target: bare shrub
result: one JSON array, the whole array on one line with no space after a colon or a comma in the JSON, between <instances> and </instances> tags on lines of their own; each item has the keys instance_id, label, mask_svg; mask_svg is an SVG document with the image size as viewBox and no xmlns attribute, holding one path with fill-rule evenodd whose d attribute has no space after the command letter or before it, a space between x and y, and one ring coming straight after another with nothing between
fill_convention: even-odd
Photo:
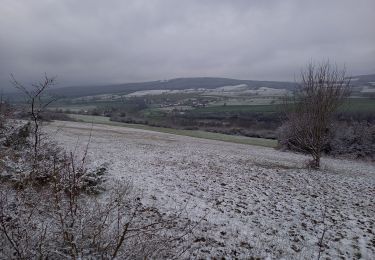
<instances>
[{"instance_id":1,"label":"bare shrub","mask_svg":"<svg viewBox=\"0 0 375 260\"><path fill-rule=\"evenodd\" d=\"M328 131L326 140L323 145L323 152L327 155L340 158L357 159L373 161L375 160L375 126L372 124L365 121L360 122L337 122L333 123ZM295 142L292 135L293 131L290 129L291 125L286 122L277 130L279 144L279 148L283 150L290 150L301 151L291 144Z\"/></svg>"},{"instance_id":2,"label":"bare shrub","mask_svg":"<svg viewBox=\"0 0 375 260\"><path fill-rule=\"evenodd\" d=\"M361 121L363 122L338 123L337 122L335 126L327 145L327 153L334 156L339 156L348 157L352 159L364 159L375 160L375 125L372 124L365 121Z\"/></svg>"},{"instance_id":3,"label":"bare shrub","mask_svg":"<svg viewBox=\"0 0 375 260\"><path fill-rule=\"evenodd\" d=\"M1 131L5 128L5 124L7 120L10 116L12 111L10 105L4 100L2 95L0 95L0 131Z\"/></svg>"},{"instance_id":4,"label":"bare shrub","mask_svg":"<svg viewBox=\"0 0 375 260\"><path fill-rule=\"evenodd\" d=\"M59 259L63 258L76 259L94 258L107 259L112 259L160 257L172 256L179 252L179 249L174 247L178 241L173 229L177 225L175 216L164 217L155 208L143 206L140 199L131 195L131 187L126 185L119 185L107 194L97 197L75 192L65 191L58 185L49 189L37 190L29 187L20 192L16 190L2 187L0 195L0 242L1 246L0 258L35 259Z\"/></svg>"},{"instance_id":5,"label":"bare shrub","mask_svg":"<svg viewBox=\"0 0 375 260\"><path fill-rule=\"evenodd\" d=\"M300 151L310 154L313 158L310 162L310 167L315 168L320 168L320 160L324 145L327 141L329 129L331 125L333 114L350 93L350 79L347 78L345 70L340 70L335 66L331 65L328 61L318 65L310 63L307 67L301 74L301 82L298 88L291 97L286 98L284 103L287 121L284 130L287 134L282 142Z\"/></svg>"},{"instance_id":6,"label":"bare shrub","mask_svg":"<svg viewBox=\"0 0 375 260\"><path fill-rule=\"evenodd\" d=\"M32 144L20 150L12 150L8 147L8 154L12 153L15 160L7 159L8 166L7 171L11 173L9 178L0 178L0 258L31 259L29 258L50 259L70 258L75 259L90 258L111 259L161 257L171 257L184 252L184 248L180 245L183 237L190 233L192 226L190 221L182 221L181 215L182 211L166 215L161 214L156 208L144 206L141 201L141 196L137 196L130 183L106 183L106 170L105 165L94 170L85 166L87 150L81 156L66 152L58 147L55 143L43 141L39 146L38 157L43 159L37 164L33 164L33 149Z\"/></svg>"},{"instance_id":7,"label":"bare shrub","mask_svg":"<svg viewBox=\"0 0 375 260\"><path fill-rule=\"evenodd\" d=\"M24 94L25 94L27 98L27 102L30 106L30 111L31 120L33 123L33 129L34 157L37 161L38 151L38 147L40 143L41 134L40 128L42 120L41 116L49 104L56 100L55 98L50 98L46 97L45 93L48 88L55 84L55 77L49 77L45 74L43 80L37 83L31 85L31 89L26 87L15 79L15 77L11 74L11 81L14 87L20 90Z\"/></svg>"}]
</instances>

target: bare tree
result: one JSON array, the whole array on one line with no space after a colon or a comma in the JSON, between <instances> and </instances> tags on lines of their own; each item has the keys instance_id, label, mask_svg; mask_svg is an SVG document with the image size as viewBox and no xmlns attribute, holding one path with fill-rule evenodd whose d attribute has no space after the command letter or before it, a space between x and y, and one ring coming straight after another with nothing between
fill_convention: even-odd
<instances>
[{"instance_id":1,"label":"bare tree","mask_svg":"<svg viewBox=\"0 0 375 260\"><path fill-rule=\"evenodd\" d=\"M329 61L317 65L312 62L309 63L306 69L301 72L301 81L298 87L291 97L286 98L285 107L286 108L287 128L288 134L290 138L288 141L288 146L310 154L313 158L308 165L313 168L319 168L321 155L326 141L328 137L328 131L332 121L332 115L350 94L350 78L346 77L346 69L339 70L336 65L332 65Z\"/></svg>"},{"instance_id":2,"label":"bare tree","mask_svg":"<svg viewBox=\"0 0 375 260\"><path fill-rule=\"evenodd\" d=\"M30 109L31 119L33 123L34 151L34 158L37 159L38 153L38 147L40 143L40 138L41 138L40 134L41 114L46 110L47 106L56 100L55 98L45 99L45 91L51 86L55 84L56 77L48 77L46 73L43 78L39 83L31 84L31 88L27 88L22 84L18 82L11 73L11 82L13 86L23 92L27 97L27 101L30 105Z\"/></svg>"}]
</instances>

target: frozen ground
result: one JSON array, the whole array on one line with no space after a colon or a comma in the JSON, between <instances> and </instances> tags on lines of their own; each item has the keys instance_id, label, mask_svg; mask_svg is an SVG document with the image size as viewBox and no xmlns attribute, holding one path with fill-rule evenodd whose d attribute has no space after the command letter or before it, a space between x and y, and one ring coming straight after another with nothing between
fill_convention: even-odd
<instances>
[{"instance_id":1,"label":"frozen ground","mask_svg":"<svg viewBox=\"0 0 375 260\"><path fill-rule=\"evenodd\" d=\"M189 218L200 223L195 229L191 247L188 252L193 257L225 256L231 258L248 258L252 256L264 258L306 259L317 258L319 250L318 242L323 237L322 250L322 259L375 259L375 165L368 163L329 159L323 159L323 171L310 171L301 167L308 157L291 153L281 152L266 148L208 140L113 126L93 125L92 138L89 148L89 162L98 165L105 162L109 162L109 171L113 178L132 180L135 186L143 192L143 204L156 206L161 212L171 212L185 207ZM90 124L68 122L56 122L47 127L48 131L54 134L59 142L71 150L78 144L82 147L86 144L91 128Z\"/></svg>"}]
</instances>

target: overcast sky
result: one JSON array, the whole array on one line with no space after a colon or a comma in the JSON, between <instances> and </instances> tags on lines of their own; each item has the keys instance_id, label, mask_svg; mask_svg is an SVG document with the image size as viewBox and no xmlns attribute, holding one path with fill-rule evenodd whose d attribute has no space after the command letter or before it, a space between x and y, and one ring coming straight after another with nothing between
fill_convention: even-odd
<instances>
[{"instance_id":1,"label":"overcast sky","mask_svg":"<svg viewBox=\"0 0 375 260\"><path fill-rule=\"evenodd\" d=\"M27 83L38 79L45 71L50 75L57 75L60 86L89 84L116 83L199 76L227 77L243 79L278 80L291 80L309 60L313 59L317 61L328 58L340 65L345 65L351 74L375 74L375 0L369 0L253 0L68 0L0 0L0 83L3 88L9 86L9 73L14 73L16 78Z\"/></svg>"}]
</instances>

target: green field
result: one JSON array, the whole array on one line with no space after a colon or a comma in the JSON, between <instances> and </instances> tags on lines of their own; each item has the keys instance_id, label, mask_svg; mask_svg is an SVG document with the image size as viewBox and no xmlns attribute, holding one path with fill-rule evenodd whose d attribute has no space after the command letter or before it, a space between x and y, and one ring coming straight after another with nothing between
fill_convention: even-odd
<instances>
[{"instance_id":1,"label":"green field","mask_svg":"<svg viewBox=\"0 0 375 260\"><path fill-rule=\"evenodd\" d=\"M49 110L61 110L65 111L69 110L74 112L78 112L82 110L91 110L96 108L96 105L94 104L92 105L60 105L62 106L57 105L48 107Z\"/></svg>"},{"instance_id":2,"label":"green field","mask_svg":"<svg viewBox=\"0 0 375 260\"><path fill-rule=\"evenodd\" d=\"M237 103L233 99L228 103L224 100L213 103L206 107L194 108L192 107L188 109L192 114L196 114L225 113L269 113L282 111L282 105L278 104L279 100L274 100L277 104L262 104L258 102L251 103L247 102L240 98ZM77 103L58 103L49 109L53 109L57 108L65 110L69 109L73 111L85 110L97 108L121 108L126 111L128 105L122 101L118 100L114 100L112 101L92 101ZM375 100L368 98L349 98L339 109L340 112L375 112ZM154 103L146 109L141 111L144 116L149 117L164 115L164 113L173 110L174 106L160 109L158 104L165 98L163 94L158 96L152 97ZM193 94L177 94L173 95L164 95L173 100L170 96L174 98L180 97L194 97ZM182 106L176 106L176 108L180 108Z\"/></svg>"},{"instance_id":3,"label":"green field","mask_svg":"<svg viewBox=\"0 0 375 260\"><path fill-rule=\"evenodd\" d=\"M100 116L81 115L73 114L69 114L69 116L77 120L84 122L90 123L101 124L126 127L147 130L165 133L187 136L221 141L259 146L275 148L278 145L276 140L260 138L256 138L240 136L228 135L217 133L213 133L204 131L194 130L184 130L150 126L137 124L130 124L118 122L110 121L108 117Z\"/></svg>"},{"instance_id":4,"label":"green field","mask_svg":"<svg viewBox=\"0 0 375 260\"><path fill-rule=\"evenodd\" d=\"M281 111L281 109L280 105L232 105L226 106L213 106L201 108L194 109L194 110L190 112L195 113L213 113L238 112L262 112L264 113Z\"/></svg>"},{"instance_id":5,"label":"green field","mask_svg":"<svg viewBox=\"0 0 375 260\"><path fill-rule=\"evenodd\" d=\"M193 113L224 113L229 112L233 113L238 112L238 113L245 112L257 112L261 113L280 112L282 111L282 105L278 104L274 104L272 105L241 105L213 106L201 108L197 108L191 111ZM361 98L351 98L342 105L339 109L340 112L375 112L375 99Z\"/></svg>"},{"instance_id":6,"label":"green field","mask_svg":"<svg viewBox=\"0 0 375 260\"><path fill-rule=\"evenodd\" d=\"M375 99L363 98L351 98L340 107L339 111L344 112L371 112L375 113Z\"/></svg>"}]
</instances>

